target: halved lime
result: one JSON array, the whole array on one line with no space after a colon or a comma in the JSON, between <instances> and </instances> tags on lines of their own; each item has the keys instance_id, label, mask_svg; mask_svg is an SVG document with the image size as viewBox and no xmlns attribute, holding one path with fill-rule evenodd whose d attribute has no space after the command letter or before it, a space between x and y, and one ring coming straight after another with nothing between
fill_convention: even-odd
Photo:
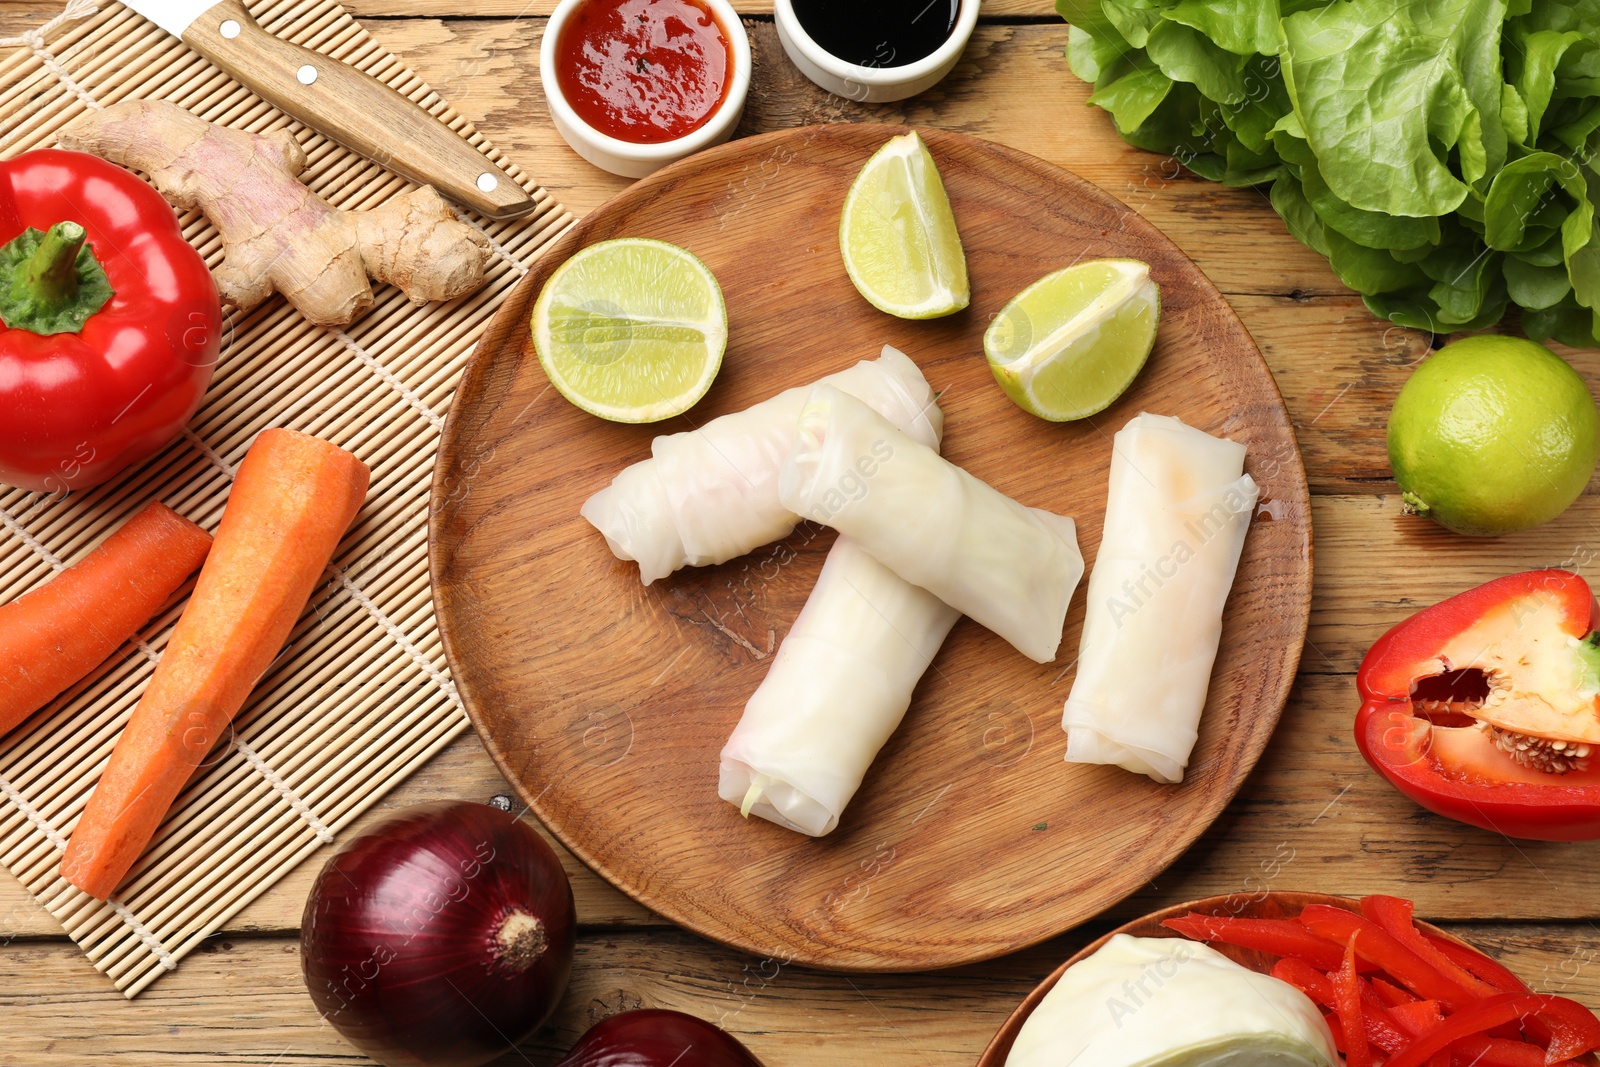
<instances>
[{"instance_id":1,"label":"halved lime","mask_svg":"<svg viewBox=\"0 0 1600 1067\"><path fill-rule=\"evenodd\" d=\"M964 254L949 199L934 161L920 137L914 132L891 139L868 160L854 181L845 200L840 224L840 244L845 267L857 290L878 309L902 318L923 319L948 315L969 305L970 290Z\"/></svg>"},{"instance_id":2,"label":"halved lime","mask_svg":"<svg viewBox=\"0 0 1600 1067\"><path fill-rule=\"evenodd\" d=\"M532 334L539 360L554 387L576 406L610 421L649 424L687 411L704 395L719 370L727 338L726 311L720 287L707 267L689 251L661 240L622 238L592 244L571 257L549 277L533 309Z\"/></svg>"},{"instance_id":3,"label":"halved lime","mask_svg":"<svg viewBox=\"0 0 1600 1067\"><path fill-rule=\"evenodd\" d=\"M984 348L992 372L1006 394L1026 411L1051 421L1077 420L1104 410L1127 389L1144 365L1153 346L1159 319L1159 292L1146 263L1130 259L1100 259L1076 264L1051 274L1028 287L1003 308L984 333Z\"/></svg>"}]
</instances>

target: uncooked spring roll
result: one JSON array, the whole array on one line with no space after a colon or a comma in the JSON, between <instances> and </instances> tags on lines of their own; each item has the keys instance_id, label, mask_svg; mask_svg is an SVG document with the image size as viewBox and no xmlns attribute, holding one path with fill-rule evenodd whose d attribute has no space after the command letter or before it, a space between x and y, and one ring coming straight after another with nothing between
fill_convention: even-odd
<instances>
[{"instance_id":1,"label":"uncooked spring roll","mask_svg":"<svg viewBox=\"0 0 1600 1067\"><path fill-rule=\"evenodd\" d=\"M799 417L794 450L782 471L778 491L782 503L804 517L832 526L903 578L1000 635L1038 663L1052 660L1060 643L1068 602L1084 568L1071 519L1017 503L900 431L860 401L824 384L813 389Z\"/></svg>"},{"instance_id":2,"label":"uncooked spring roll","mask_svg":"<svg viewBox=\"0 0 1600 1067\"><path fill-rule=\"evenodd\" d=\"M832 832L875 757L905 715L914 688L960 614L932 594L901 579L850 540L841 536L832 548L804 608L779 647L767 675L747 705L739 723L721 754L719 796L743 810L814 838Z\"/></svg>"},{"instance_id":3,"label":"uncooked spring roll","mask_svg":"<svg viewBox=\"0 0 1600 1067\"><path fill-rule=\"evenodd\" d=\"M641 579L646 585L682 567L718 564L788 535L800 519L777 500L777 474L791 448L796 420L811 387L802 385L746 409L711 420L697 430L657 437L652 443L652 457L625 468L608 487L588 498L581 514L602 533L615 556L639 562ZM926 445L937 446L943 426L932 392L917 366L900 351L886 345L878 357L821 379L854 396Z\"/></svg>"},{"instance_id":4,"label":"uncooked spring roll","mask_svg":"<svg viewBox=\"0 0 1600 1067\"><path fill-rule=\"evenodd\" d=\"M1194 744L1221 635L1223 612L1258 495L1256 483L1242 472L1246 447L1188 426L1175 418L1142 413L1115 435L1104 533L1088 586L1086 614L1075 679L1064 708L1068 762L1115 764L1165 783L1180 782Z\"/></svg>"}]
</instances>

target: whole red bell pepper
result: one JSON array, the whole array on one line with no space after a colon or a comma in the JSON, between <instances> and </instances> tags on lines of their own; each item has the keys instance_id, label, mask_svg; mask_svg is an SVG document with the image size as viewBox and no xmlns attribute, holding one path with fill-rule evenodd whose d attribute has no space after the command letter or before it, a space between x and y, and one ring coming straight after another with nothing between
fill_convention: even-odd
<instances>
[{"instance_id":1,"label":"whole red bell pepper","mask_svg":"<svg viewBox=\"0 0 1600 1067\"><path fill-rule=\"evenodd\" d=\"M28 489L54 491L90 487L153 454L176 436L200 404L221 348L222 320L218 292L202 257L185 241L177 217L159 194L131 172L84 153L44 148L0 163L0 352L0 482Z\"/></svg>"},{"instance_id":2,"label":"whole red bell pepper","mask_svg":"<svg viewBox=\"0 0 1600 1067\"><path fill-rule=\"evenodd\" d=\"M1587 583L1575 573L1551 569L1513 574L1467 591L1415 614L1383 635L1364 657L1356 682L1363 702L1355 723L1356 743L1367 762L1407 796L1440 815L1513 837L1547 840L1584 840L1600 837L1600 635L1595 635L1595 601Z\"/></svg>"}]
</instances>

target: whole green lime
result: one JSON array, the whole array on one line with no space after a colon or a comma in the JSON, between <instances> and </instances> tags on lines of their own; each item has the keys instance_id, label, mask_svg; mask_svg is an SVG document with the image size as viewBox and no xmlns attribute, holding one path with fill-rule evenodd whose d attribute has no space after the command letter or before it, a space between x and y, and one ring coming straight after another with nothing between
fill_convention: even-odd
<instances>
[{"instance_id":1,"label":"whole green lime","mask_svg":"<svg viewBox=\"0 0 1600 1067\"><path fill-rule=\"evenodd\" d=\"M1570 365L1542 345L1519 338L1483 334L1447 345L1423 363L1400 392L1389 419L1387 439L1390 462L1407 510L1428 516L1454 532L1477 536L1494 536L1532 527L1557 517L1584 491L1600 455L1600 415L1584 380Z\"/></svg>"}]
</instances>

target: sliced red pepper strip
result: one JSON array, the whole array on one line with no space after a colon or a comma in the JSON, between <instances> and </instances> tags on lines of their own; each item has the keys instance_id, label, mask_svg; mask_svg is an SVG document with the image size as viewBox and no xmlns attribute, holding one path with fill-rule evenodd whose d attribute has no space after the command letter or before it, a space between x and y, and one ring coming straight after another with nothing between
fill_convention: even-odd
<instances>
[{"instance_id":1,"label":"sliced red pepper strip","mask_svg":"<svg viewBox=\"0 0 1600 1067\"><path fill-rule=\"evenodd\" d=\"M1363 915L1377 924L1399 943L1453 982L1477 998L1489 997L1499 991L1494 985L1479 978L1447 956L1430 942L1415 925L1413 901L1385 895L1369 895L1361 898L1360 906Z\"/></svg>"},{"instance_id":2,"label":"sliced red pepper strip","mask_svg":"<svg viewBox=\"0 0 1600 1067\"><path fill-rule=\"evenodd\" d=\"M1286 957L1276 962L1269 972L1271 976L1296 987L1317 1003L1326 1007L1332 1007L1332 986L1327 976L1303 961Z\"/></svg>"},{"instance_id":3,"label":"sliced red pepper strip","mask_svg":"<svg viewBox=\"0 0 1600 1067\"><path fill-rule=\"evenodd\" d=\"M1546 1067L1545 1051L1537 1046L1522 1041L1474 1035L1450 1043L1449 1049L1453 1062L1461 1067Z\"/></svg>"},{"instance_id":4,"label":"sliced red pepper strip","mask_svg":"<svg viewBox=\"0 0 1600 1067\"><path fill-rule=\"evenodd\" d=\"M1346 947L1342 966L1330 976L1333 989L1334 1005L1345 1039L1345 1067L1372 1067L1371 1051L1366 1035L1365 1014L1362 1009L1358 974L1355 967L1357 935L1352 934Z\"/></svg>"},{"instance_id":5,"label":"sliced red pepper strip","mask_svg":"<svg viewBox=\"0 0 1600 1067\"><path fill-rule=\"evenodd\" d=\"M1411 1002L1390 1008L1387 1013L1390 1019L1411 1037L1419 1037L1427 1033L1440 1023L1443 1017L1440 1003L1431 999Z\"/></svg>"},{"instance_id":6,"label":"sliced red pepper strip","mask_svg":"<svg viewBox=\"0 0 1600 1067\"><path fill-rule=\"evenodd\" d=\"M1270 972L1272 976L1298 988L1319 1005L1329 1008L1335 1008L1334 985L1330 978L1303 961L1291 958L1279 959ZM1368 1042L1390 1055L1403 1049L1413 1039L1385 1017L1383 1006L1367 985L1358 979L1364 1011L1365 1030ZM1338 1026L1333 1026L1337 1036Z\"/></svg>"},{"instance_id":7,"label":"sliced red pepper strip","mask_svg":"<svg viewBox=\"0 0 1600 1067\"><path fill-rule=\"evenodd\" d=\"M1411 1038L1389 1018L1387 1007L1368 980L1357 978L1369 1042L1380 1049L1387 1055L1393 1055L1410 1043Z\"/></svg>"},{"instance_id":8,"label":"sliced red pepper strip","mask_svg":"<svg viewBox=\"0 0 1600 1067\"><path fill-rule=\"evenodd\" d=\"M1498 991L1510 993L1530 992L1530 988L1512 972L1497 961L1476 949L1426 933L1424 939L1442 954ZM1547 1026L1536 1018L1524 1020L1519 1034L1517 1024L1508 1024L1490 1035L1515 1040L1529 1039L1543 1047L1549 1044L1550 1034Z\"/></svg>"},{"instance_id":9,"label":"sliced red pepper strip","mask_svg":"<svg viewBox=\"0 0 1600 1067\"><path fill-rule=\"evenodd\" d=\"M1394 984L1378 977L1373 977L1371 981L1375 991L1387 1007L1391 1007L1416 1002L1419 998Z\"/></svg>"},{"instance_id":10,"label":"sliced red pepper strip","mask_svg":"<svg viewBox=\"0 0 1600 1067\"><path fill-rule=\"evenodd\" d=\"M1428 1063L1433 1067L1444 1057L1459 1067L1546 1067L1544 1049L1521 1040L1501 1039L1478 1034L1452 1042L1446 1050L1435 1053ZM1404 1045L1425 1035L1440 1023L1443 1017L1437 1001L1423 1001L1404 1004L1389 1010L1388 1014L1393 1023L1406 1034Z\"/></svg>"},{"instance_id":11,"label":"sliced red pepper strip","mask_svg":"<svg viewBox=\"0 0 1600 1067\"><path fill-rule=\"evenodd\" d=\"M1311 904L1302 910L1298 920L1316 935L1346 943L1355 938L1356 953L1375 963L1407 989L1425 999L1433 999L1452 1009L1478 999L1397 941L1375 923L1361 915L1331 905Z\"/></svg>"},{"instance_id":12,"label":"sliced red pepper strip","mask_svg":"<svg viewBox=\"0 0 1600 1067\"><path fill-rule=\"evenodd\" d=\"M1424 932L1423 937L1445 956L1501 992L1512 993L1529 992L1529 987L1507 968L1491 957L1467 946Z\"/></svg>"},{"instance_id":13,"label":"sliced red pepper strip","mask_svg":"<svg viewBox=\"0 0 1600 1067\"><path fill-rule=\"evenodd\" d=\"M1342 1056L1346 1051L1340 1025L1337 1015L1331 1011L1323 1011L1322 1016L1333 1038L1336 1049Z\"/></svg>"},{"instance_id":14,"label":"sliced red pepper strip","mask_svg":"<svg viewBox=\"0 0 1600 1067\"><path fill-rule=\"evenodd\" d=\"M1192 912L1182 917L1165 920L1163 925L1193 940L1202 941L1218 941L1232 945L1261 951L1282 957L1301 959L1324 972L1335 970L1340 966L1343 954L1339 944L1318 936L1293 919L1268 919L1216 916Z\"/></svg>"},{"instance_id":15,"label":"sliced red pepper strip","mask_svg":"<svg viewBox=\"0 0 1600 1067\"><path fill-rule=\"evenodd\" d=\"M1391 1058L1385 1067L1423 1067L1435 1053L1464 1038L1482 1034L1500 1025L1530 1016L1538 1017L1552 1029L1552 1041L1545 1054L1545 1064L1555 1064L1600 1047L1600 1019L1581 1005L1565 998L1542 994L1524 993L1496 995L1455 1011L1411 1045Z\"/></svg>"}]
</instances>

